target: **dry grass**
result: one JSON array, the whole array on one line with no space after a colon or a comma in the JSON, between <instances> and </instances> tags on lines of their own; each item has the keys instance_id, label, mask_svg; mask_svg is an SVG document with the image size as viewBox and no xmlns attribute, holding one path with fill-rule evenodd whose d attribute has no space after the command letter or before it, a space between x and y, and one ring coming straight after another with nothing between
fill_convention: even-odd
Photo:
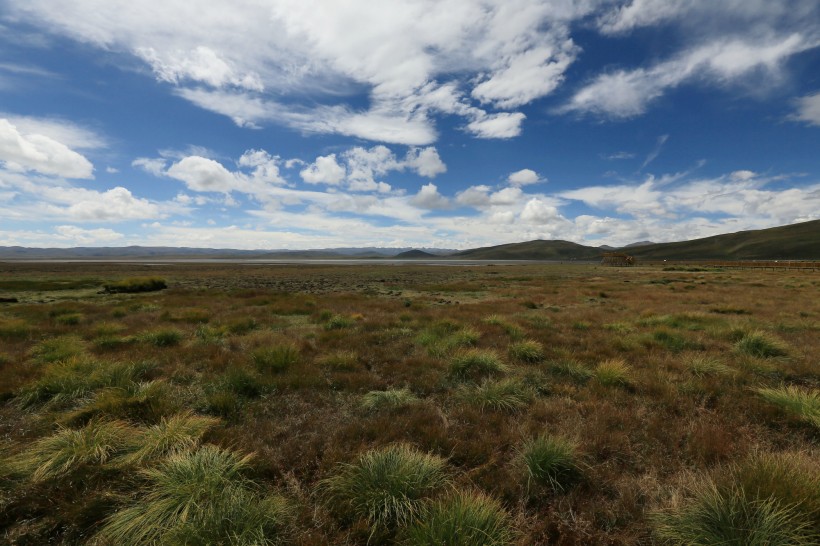
<instances>
[{"instance_id":1,"label":"dry grass","mask_svg":"<svg viewBox=\"0 0 820 546\"><path fill-rule=\"evenodd\" d=\"M820 347L820 278L809 272L663 270L648 265L624 270L586 266L382 266L375 262L366 267L242 265L0 264L0 280L21 303L2 304L0 315L0 542L36 544L135 543L290 543L301 546L332 544L544 544L625 545L696 541L667 533L725 517L773 529L818 521L816 404ZM98 295L95 288L113 279L155 275L168 280L166 291ZM187 509L189 524L175 517Z\"/></svg>"}]
</instances>

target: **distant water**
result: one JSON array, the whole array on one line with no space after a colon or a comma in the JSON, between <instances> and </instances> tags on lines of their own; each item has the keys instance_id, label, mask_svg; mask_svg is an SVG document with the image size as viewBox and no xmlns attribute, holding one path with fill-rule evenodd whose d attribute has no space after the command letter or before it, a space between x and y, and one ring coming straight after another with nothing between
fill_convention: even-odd
<instances>
[{"instance_id":1,"label":"distant water","mask_svg":"<svg viewBox=\"0 0 820 546\"><path fill-rule=\"evenodd\" d=\"M584 265L597 264L597 261L566 260L486 260L424 259L240 259L186 258L168 258L116 259L43 259L21 260L0 260L8 262L35 263L126 263L146 265L191 264L279 265L374 265L410 266L414 265L437 266L481 266L504 265L556 265L560 264L569 265Z\"/></svg>"}]
</instances>

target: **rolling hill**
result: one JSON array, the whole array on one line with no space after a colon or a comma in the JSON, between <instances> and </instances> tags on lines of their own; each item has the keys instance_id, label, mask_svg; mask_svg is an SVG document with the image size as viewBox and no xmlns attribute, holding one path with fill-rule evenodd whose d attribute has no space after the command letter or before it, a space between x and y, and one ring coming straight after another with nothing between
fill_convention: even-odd
<instances>
[{"instance_id":1,"label":"rolling hill","mask_svg":"<svg viewBox=\"0 0 820 546\"><path fill-rule=\"evenodd\" d=\"M457 253L451 258L498 260L595 260L600 258L602 252L600 248L586 246L562 240L537 240L521 243L514 243L468 250Z\"/></svg>"}]
</instances>

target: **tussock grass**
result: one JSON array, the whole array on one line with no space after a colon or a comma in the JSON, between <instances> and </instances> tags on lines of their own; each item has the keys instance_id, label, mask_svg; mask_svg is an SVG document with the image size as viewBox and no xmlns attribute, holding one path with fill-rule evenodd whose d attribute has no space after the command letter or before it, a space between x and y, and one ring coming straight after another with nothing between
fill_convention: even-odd
<instances>
[{"instance_id":1,"label":"tussock grass","mask_svg":"<svg viewBox=\"0 0 820 546\"><path fill-rule=\"evenodd\" d=\"M28 408L42 404L58 405L72 402L90 395L97 390L110 387L127 389L150 370L152 366L147 363L112 363L81 359L72 359L65 362L58 362L47 366L39 379L25 386L19 393L17 401L21 407Z\"/></svg>"},{"instance_id":2,"label":"tussock grass","mask_svg":"<svg viewBox=\"0 0 820 546\"><path fill-rule=\"evenodd\" d=\"M320 365L330 370L337 371L353 371L359 367L358 355L352 351L339 351L323 356L317 361Z\"/></svg>"},{"instance_id":3,"label":"tussock grass","mask_svg":"<svg viewBox=\"0 0 820 546\"><path fill-rule=\"evenodd\" d=\"M500 375L508 371L508 367L503 363L495 352L488 350L471 349L456 355L450 362L449 367L449 375L453 378L460 380L471 380L475 381L484 377Z\"/></svg>"},{"instance_id":4,"label":"tussock grass","mask_svg":"<svg viewBox=\"0 0 820 546\"><path fill-rule=\"evenodd\" d=\"M75 326L79 324L84 318L82 314L78 313L69 313L60 315L55 318L55 322L60 325L67 326Z\"/></svg>"},{"instance_id":5,"label":"tussock grass","mask_svg":"<svg viewBox=\"0 0 820 546\"><path fill-rule=\"evenodd\" d=\"M12 466L16 472L27 477L34 482L38 482L62 477L72 473L87 465L101 465L126 448L135 432L129 425L121 421L96 420L77 430L63 428L51 436L40 439L13 460Z\"/></svg>"},{"instance_id":6,"label":"tussock grass","mask_svg":"<svg viewBox=\"0 0 820 546\"><path fill-rule=\"evenodd\" d=\"M354 325L354 320L348 317L336 314L329 317L325 323L323 327L327 330L332 330L345 329L350 327Z\"/></svg>"},{"instance_id":7,"label":"tussock grass","mask_svg":"<svg viewBox=\"0 0 820 546\"><path fill-rule=\"evenodd\" d=\"M102 286L107 293L135 293L157 291L162 290L167 288L167 284L164 279L157 277L132 277L113 282L107 283Z\"/></svg>"},{"instance_id":8,"label":"tussock grass","mask_svg":"<svg viewBox=\"0 0 820 546\"><path fill-rule=\"evenodd\" d=\"M803 389L796 386L780 386L782 387L765 388L767 387L753 389L756 393L769 403L779 407L786 412L819 428L820 428L820 391L816 390Z\"/></svg>"},{"instance_id":9,"label":"tussock grass","mask_svg":"<svg viewBox=\"0 0 820 546\"><path fill-rule=\"evenodd\" d=\"M481 333L471 327L466 327L460 328L457 324L446 321L440 321L424 331L416 338L417 343L426 348L430 356L442 358L447 356L455 350L461 348L474 347L480 338Z\"/></svg>"},{"instance_id":10,"label":"tussock grass","mask_svg":"<svg viewBox=\"0 0 820 546\"><path fill-rule=\"evenodd\" d=\"M509 352L511 357L518 361L531 364L543 361L545 357L544 349L542 344L533 340L525 340L514 343L509 346Z\"/></svg>"},{"instance_id":11,"label":"tussock grass","mask_svg":"<svg viewBox=\"0 0 820 546\"><path fill-rule=\"evenodd\" d=\"M32 326L26 321L22 319L0 317L0 339L11 341L12 340L22 340L30 337L32 330Z\"/></svg>"},{"instance_id":12,"label":"tussock grass","mask_svg":"<svg viewBox=\"0 0 820 546\"><path fill-rule=\"evenodd\" d=\"M252 361L258 371L262 373L280 373L297 364L300 359L299 349L293 344L287 344L270 347L264 347L254 350L251 355Z\"/></svg>"},{"instance_id":13,"label":"tussock grass","mask_svg":"<svg viewBox=\"0 0 820 546\"><path fill-rule=\"evenodd\" d=\"M85 342L77 336L60 336L54 338L43 340L32 348L32 355L35 361L42 364L63 361L82 355L85 351Z\"/></svg>"},{"instance_id":14,"label":"tussock grass","mask_svg":"<svg viewBox=\"0 0 820 546\"><path fill-rule=\"evenodd\" d=\"M579 383L584 383L591 379L595 376L595 371L573 360L552 361L549 366L551 372L556 375L568 377Z\"/></svg>"},{"instance_id":15,"label":"tussock grass","mask_svg":"<svg viewBox=\"0 0 820 546\"><path fill-rule=\"evenodd\" d=\"M627 386L631 384L631 370L629 366L625 361L618 359L603 361L596 367L593 373L595 378L601 385L608 386Z\"/></svg>"},{"instance_id":16,"label":"tussock grass","mask_svg":"<svg viewBox=\"0 0 820 546\"><path fill-rule=\"evenodd\" d=\"M690 340L680 334L664 329L658 329L652 333L651 339L651 343L659 345L674 353L678 353L685 350L703 350L704 346L699 342Z\"/></svg>"},{"instance_id":17,"label":"tussock grass","mask_svg":"<svg viewBox=\"0 0 820 546\"><path fill-rule=\"evenodd\" d=\"M253 544L264 545L280 543L293 511L288 501L279 495L261 496L255 490L255 484L243 476L250 458L208 444L194 451L185 451L172 454L156 467L143 470L141 474L148 484L137 502L116 512L107 518L97 537L105 543L118 544Z\"/></svg>"},{"instance_id":18,"label":"tussock grass","mask_svg":"<svg viewBox=\"0 0 820 546\"><path fill-rule=\"evenodd\" d=\"M393 409L398 408L419 402L419 398L406 388L401 389L393 389L382 391L370 391L363 396L360 404L362 408L367 411L373 412L385 409Z\"/></svg>"},{"instance_id":19,"label":"tussock grass","mask_svg":"<svg viewBox=\"0 0 820 546\"><path fill-rule=\"evenodd\" d=\"M735 351L744 354L758 358L767 358L785 356L789 353L785 343L768 333L761 331L753 331L744 334L734 345Z\"/></svg>"},{"instance_id":20,"label":"tussock grass","mask_svg":"<svg viewBox=\"0 0 820 546\"><path fill-rule=\"evenodd\" d=\"M458 393L460 398L470 404L478 406L483 410L487 409L501 411L514 412L522 410L532 401L533 394L530 388L518 379L511 378L497 381L488 379L477 385L462 387Z\"/></svg>"},{"instance_id":21,"label":"tussock grass","mask_svg":"<svg viewBox=\"0 0 820 546\"><path fill-rule=\"evenodd\" d=\"M574 442L564 437L551 435L546 433L526 442L521 449L519 457L524 466L528 487L534 484L547 487L556 492L561 492L565 491L579 480L582 475L582 468L577 446Z\"/></svg>"},{"instance_id":22,"label":"tussock grass","mask_svg":"<svg viewBox=\"0 0 820 546\"><path fill-rule=\"evenodd\" d=\"M64 421L70 423L83 423L96 416L104 416L148 422L156 422L164 416L172 414L179 410L181 401L175 389L167 381L157 380L148 382L132 383L125 386L105 388L95 393L91 400L67 414Z\"/></svg>"},{"instance_id":23,"label":"tussock grass","mask_svg":"<svg viewBox=\"0 0 820 546\"><path fill-rule=\"evenodd\" d=\"M319 490L328 505L357 518L363 518L372 525L384 528L408 525L420 516L424 507L425 499L449 483L446 459L421 452L406 444L394 444L386 447L365 452L353 463L339 465L332 476L320 481Z\"/></svg>"},{"instance_id":24,"label":"tussock grass","mask_svg":"<svg viewBox=\"0 0 820 546\"><path fill-rule=\"evenodd\" d=\"M125 466L145 464L145 462L196 448L199 444L206 431L220 423L220 419L204 416L196 415L189 411L185 411L164 419L157 424L142 430L131 439L129 452L116 460L116 464Z\"/></svg>"},{"instance_id":25,"label":"tussock grass","mask_svg":"<svg viewBox=\"0 0 820 546\"><path fill-rule=\"evenodd\" d=\"M425 509L420 519L407 530L405 544L409 546L505 546L513 544L516 536L511 518L498 501L480 492L456 492L443 499L432 501Z\"/></svg>"},{"instance_id":26,"label":"tussock grass","mask_svg":"<svg viewBox=\"0 0 820 546\"><path fill-rule=\"evenodd\" d=\"M812 520L791 506L783 504L774 497L762 499L749 499L744 489L737 486L720 486L708 479L691 487L687 498L667 510L654 514L655 532L662 543L684 546L709 546L716 545L739 546L770 546L775 545L802 546L817 545L820 536L812 527Z\"/></svg>"},{"instance_id":27,"label":"tussock grass","mask_svg":"<svg viewBox=\"0 0 820 546\"><path fill-rule=\"evenodd\" d=\"M689 357L684 363L691 373L697 377L716 376L731 376L735 374L735 370L714 357L697 355Z\"/></svg>"},{"instance_id":28,"label":"tussock grass","mask_svg":"<svg viewBox=\"0 0 820 546\"><path fill-rule=\"evenodd\" d=\"M141 339L146 342L157 347L170 347L178 345L182 339L182 334L179 330L163 329L142 334Z\"/></svg>"}]
</instances>

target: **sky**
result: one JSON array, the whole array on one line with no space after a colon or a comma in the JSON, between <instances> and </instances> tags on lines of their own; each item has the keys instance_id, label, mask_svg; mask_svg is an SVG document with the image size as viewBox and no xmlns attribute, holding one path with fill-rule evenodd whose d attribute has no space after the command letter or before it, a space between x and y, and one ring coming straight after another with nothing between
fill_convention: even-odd
<instances>
[{"instance_id":1,"label":"sky","mask_svg":"<svg viewBox=\"0 0 820 546\"><path fill-rule=\"evenodd\" d=\"M0 0L0 246L60 247L133 245L257 249L364 247L470 248L538 239L561 239L594 246L681 240L820 219L820 3L816 0L333 0L71 0Z\"/></svg>"}]
</instances>

